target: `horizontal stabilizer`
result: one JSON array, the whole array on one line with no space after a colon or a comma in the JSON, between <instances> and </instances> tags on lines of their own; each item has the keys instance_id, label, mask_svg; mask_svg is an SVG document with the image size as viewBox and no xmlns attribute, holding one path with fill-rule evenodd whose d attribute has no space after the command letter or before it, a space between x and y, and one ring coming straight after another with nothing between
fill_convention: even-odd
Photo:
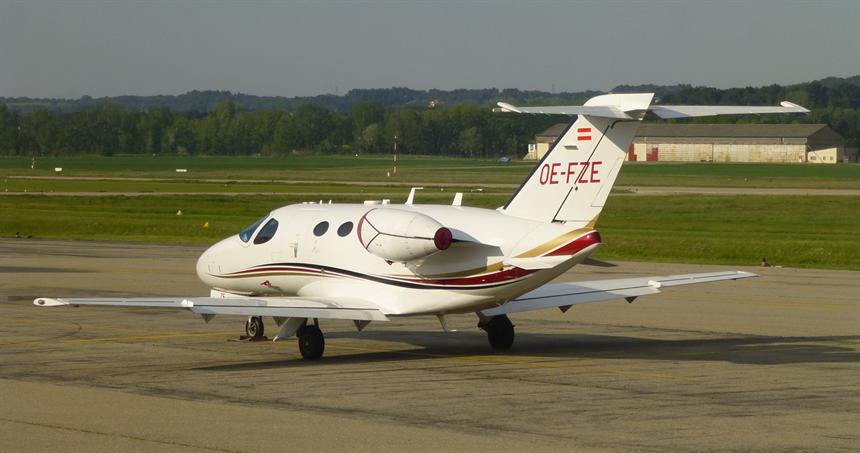
<instances>
[{"instance_id":1,"label":"horizontal stabilizer","mask_svg":"<svg viewBox=\"0 0 860 453\"><path fill-rule=\"evenodd\" d=\"M798 105L786 101L781 103L781 107L771 106L696 106L674 105L652 105L649 109L661 118L670 119L722 115L731 114L735 115L750 114L789 113L808 113L808 110Z\"/></svg>"},{"instance_id":2,"label":"horizontal stabilizer","mask_svg":"<svg viewBox=\"0 0 860 453\"><path fill-rule=\"evenodd\" d=\"M481 315L490 316L534 310L568 306L608 300L634 298L645 295L659 293L661 288L691 284L756 277L756 274L740 271L723 272L647 277L549 284L545 285L501 306L481 311Z\"/></svg>"},{"instance_id":3,"label":"horizontal stabilizer","mask_svg":"<svg viewBox=\"0 0 860 453\"><path fill-rule=\"evenodd\" d=\"M516 107L506 103L500 102L498 104L500 108L498 111L505 112L537 114L576 115L587 115L608 118L625 119L629 120L633 118L617 107L605 106L548 106L526 107Z\"/></svg>"},{"instance_id":4,"label":"horizontal stabilizer","mask_svg":"<svg viewBox=\"0 0 860 453\"><path fill-rule=\"evenodd\" d=\"M636 119L641 119L641 113L649 110L661 118L670 119L721 115L808 113L808 109L793 103L786 101L781 102L780 106L730 106L718 105L714 106L702 105L651 105L643 102L637 97L643 94L619 94L599 96L591 99L582 106L541 106L521 107L502 102L498 103L499 108L495 111L529 114L584 115L606 118L631 120Z\"/></svg>"}]
</instances>

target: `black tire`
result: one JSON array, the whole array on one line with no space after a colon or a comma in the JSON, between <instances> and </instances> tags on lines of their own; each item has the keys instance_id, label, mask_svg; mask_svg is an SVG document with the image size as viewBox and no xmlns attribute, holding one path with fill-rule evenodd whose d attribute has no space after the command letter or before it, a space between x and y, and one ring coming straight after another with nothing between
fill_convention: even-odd
<instances>
[{"instance_id":1,"label":"black tire","mask_svg":"<svg viewBox=\"0 0 860 453\"><path fill-rule=\"evenodd\" d=\"M510 320L506 315L500 315L492 318L483 328L487 333L489 342L493 349L498 350L509 350L513 344L515 336L514 326Z\"/></svg>"},{"instance_id":2,"label":"black tire","mask_svg":"<svg viewBox=\"0 0 860 453\"><path fill-rule=\"evenodd\" d=\"M264 336L264 324L261 316L255 316L249 318L245 325L246 335L253 338L260 338Z\"/></svg>"},{"instance_id":3,"label":"black tire","mask_svg":"<svg viewBox=\"0 0 860 453\"><path fill-rule=\"evenodd\" d=\"M324 335L317 325L305 325L299 332L298 339L299 347L302 357L306 360L318 360L323 356L325 345Z\"/></svg>"}]
</instances>

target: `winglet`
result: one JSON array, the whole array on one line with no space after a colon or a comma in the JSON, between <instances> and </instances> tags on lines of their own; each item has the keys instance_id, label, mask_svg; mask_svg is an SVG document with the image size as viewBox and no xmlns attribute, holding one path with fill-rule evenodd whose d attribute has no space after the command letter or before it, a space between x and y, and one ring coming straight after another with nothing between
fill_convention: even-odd
<instances>
[{"instance_id":1,"label":"winglet","mask_svg":"<svg viewBox=\"0 0 860 453\"><path fill-rule=\"evenodd\" d=\"M416 191L424 189L423 187L412 187L410 190L407 200L405 203L407 205L411 205L413 204Z\"/></svg>"}]
</instances>

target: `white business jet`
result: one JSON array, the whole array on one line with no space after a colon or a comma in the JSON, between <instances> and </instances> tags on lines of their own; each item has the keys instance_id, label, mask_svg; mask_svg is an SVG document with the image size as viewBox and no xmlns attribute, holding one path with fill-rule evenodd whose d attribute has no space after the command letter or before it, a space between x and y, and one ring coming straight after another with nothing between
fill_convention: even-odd
<instances>
[{"instance_id":1,"label":"white business jet","mask_svg":"<svg viewBox=\"0 0 860 453\"><path fill-rule=\"evenodd\" d=\"M447 331L446 315L476 312L479 327L486 331L491 347L502 350L512 347L515 329L507 314L558 306L563 313L573 305L615 299L631 300L672 286L753 277L751 273L737 271L561 283L549 283L599 249L602 239L594 227L615 181L640 121L649 110L663 119L728 114L803 113L809 110L785 101L780 107L652 105L653 93L603 95L592 98L582 106L518 107L499 102L499 112L570 115L574 120L503 207L493 210L461 206L462 194L457 193L451 205L414 205L414 188L404 205L372 200L361 204L295 204L276 209L238 234L218 242L203 253L195 268L200 279L212 288L209 297L133 298L37 298L36 306L80 305L179 308L201 315L207 322L217 315L247 315L246 332L249 337L263 338L263 316L272 316L279 328L274 340L297 336L300 352L305 359L321 358L325 345L320 319L352 320L359 331L373 321L384 321L400 316L435 315Z\"/></svg>"}]
</instances>

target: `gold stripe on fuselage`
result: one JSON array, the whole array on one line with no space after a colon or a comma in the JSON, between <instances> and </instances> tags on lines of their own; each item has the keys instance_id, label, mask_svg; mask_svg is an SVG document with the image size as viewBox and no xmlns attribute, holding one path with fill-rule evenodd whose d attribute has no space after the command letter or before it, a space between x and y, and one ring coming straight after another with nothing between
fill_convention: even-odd
<instances>
[{"instance_id":1,"label":"gold stripe on fuselage","mask_svg":"<svg viewBox=\"0 0 860 453\"><path fill-rule=\"evenodd\" d=\"M593 228L586 227L571 231L555 238L554 239L516 256L518 258L531 258L539 256L560 246L570 242L583 235L593 230Z\"/></svg>"}]
</instances>

